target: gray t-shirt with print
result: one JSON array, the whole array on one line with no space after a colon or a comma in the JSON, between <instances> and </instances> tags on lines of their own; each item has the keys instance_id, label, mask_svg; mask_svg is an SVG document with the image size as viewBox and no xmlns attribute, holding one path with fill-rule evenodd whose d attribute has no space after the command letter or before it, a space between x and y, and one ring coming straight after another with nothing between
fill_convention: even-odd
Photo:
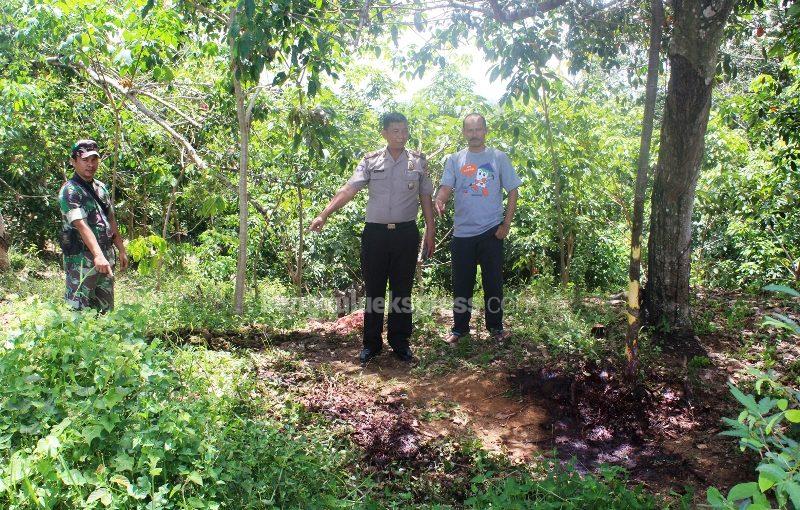
<instances>
[{"instance_id":1,"label":"gray t-shirt with print","mask_svg":"<svg viewBox=\"0 0 800 510\"><path fill-rule=\"evenodd\" d=\"M504 214L502 188L509 192L519 187L522 183L512 166L507 155L501 151L487 147L483 152L477 153L470 152L466 149L447 157L440 185L453 187L455 198L454 237L471 237L481 234L502 223Z\"/></svg>"}]
</instances>

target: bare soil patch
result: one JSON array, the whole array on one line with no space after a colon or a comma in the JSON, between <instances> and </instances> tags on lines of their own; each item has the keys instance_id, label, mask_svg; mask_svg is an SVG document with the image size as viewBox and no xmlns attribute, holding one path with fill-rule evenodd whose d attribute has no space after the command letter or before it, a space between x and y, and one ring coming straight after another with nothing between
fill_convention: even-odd
<instances>
[{"instance_id":1,"label":"bare soil patch","mask_svg":"<svg viewBox=\"0 0 800 510\"><path fill-rule=\"evenodd\" d=\"M666 349L649 365L641 383L631 388L611 358L600 364L586 362L578 366L542 363L512 370L500 363L487 370L443 374L420 373L392 356L389 348L364 368L357 361L363 317L360 311L333 321L312 321L306 329L286 332L258 326L228 332L194 331L175 332L175 338L219 349L241 348L256 349L277 345L309 364L342 376L338 380L306 381L294 386L307 408L348 426L354 442L363 448L366 463L377 470L392 462L402 462L423 472L441 461L436 444L476 436L488 450L504 454L513 461L528 462L555 448L562 459L576 458L579 469L590 473L603 463L624 466L634 481L644 483L650 490L664 494L690 485L702 493L711 484L723 489L753 478L753 460L742 455L731 438L719 436L721 416L736 416L738 408L728 395L727 384L747 363L735 355L758 327L756 313L770 310L792 315L792 310L748 302L752 313L733 317L741 329L735 334L721 331L696 337L697 351L707 358L703 365L686 368L695 354ZM453 465L453 491L461 487L457 459ZM796 345L778 347L792 359ZM715 299L741 299L724 296Z\"/></svg>"}]
</instances>

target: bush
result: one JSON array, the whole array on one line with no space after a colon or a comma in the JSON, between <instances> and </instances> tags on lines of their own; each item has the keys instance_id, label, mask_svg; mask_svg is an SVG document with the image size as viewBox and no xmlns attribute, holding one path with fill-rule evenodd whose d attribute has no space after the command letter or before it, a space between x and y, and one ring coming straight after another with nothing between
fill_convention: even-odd
<instances>
[{"instance_id":1,"label":"bush","mask_svg":"<svg viewBox=\"0 0 800 510\"><path fill-rule=\"evenodd\" d=\"M757 402L755 396L744 392L730 383L731 394L745 407L736 419L723 418L729 429L721 434L739 438L739 446L742 451L749 450L756 452L761 460L757 468L758 482L739 483L731 489L725 498L714 486L708 490L707 500L714 508L723 509L747 508L753 510L772 508L766 495L773 495L780 509L788 508L789 500L795 509L800 509L800 426L800 391L779 383L774 372L764 373L751 368L750 373L756 377L755 391L761 397ZM766 319L765 323L800 334L800 327L788 317L774 314ZM774 290L797 296L797 291L781 286L769 286L766 290Z\"/></svg>"},{"instance_id":2,"label":"bush","mask_svg":"<svg viewBox=\"0 0 800 510\"><path fill-rule=\"evenodd\" d=\"M563 469L553 465L536 478L528 473L517 476L490 480L484 475L479 475L472 479L472 496L466 502L466 508L481 509L523 509L530 508L545 509L549 508L565 510L572 509L600 508L607 509L649 509L657 506L653 497L645 494L641 487L631 490L626 487L623 468L607 467L602 469L599 477L591 476L582 476L575 471L573 466Z\"/></svg>"},{"instance_id":3,"label":"bush","mask_svg":"<svg viewBox=\"0 0 800 510\"><path fill-rule=\"evenodd\" d=\"M343 493L341 467L346 460L331 441L315 440L288 425L260 419L252 403L255 389L249 361L202 350L194 352L165 350L158 340L148 344L143 335L146 318L137 307L124 307L104 317L65 311L58 307L32 304L28 315L0 346L0 407L0 507L12 509L31 508L114 508L121 509L224 508L323 508L348 506L337 497Z\"/></svg>"},{"instance_id":4,"label":"bush","mask_svg":"<svg viewBox=\"0 0 800 510\"><path fill-rule=\"evenodd\" d=\"M733 487L725 498L716 488L709 488L707 498L709 503L715 508L723 509L748 508L752 510L771 508L766 495L773 494L780 508L788 508L788 500L796 509L800 507L800 426L800 391L780 384L776 381L773 373L766 374L753 370L753 374L757 376L756 392L764 397L757 401L753 395L744 393L734 386L730 386L732 394L745 407L737 419L723 418L729 429L721 434L738 437L741 451L752 450L762 458L757 468L759 474L757 482L742 483Z\"/></svg>"}]
</instances>

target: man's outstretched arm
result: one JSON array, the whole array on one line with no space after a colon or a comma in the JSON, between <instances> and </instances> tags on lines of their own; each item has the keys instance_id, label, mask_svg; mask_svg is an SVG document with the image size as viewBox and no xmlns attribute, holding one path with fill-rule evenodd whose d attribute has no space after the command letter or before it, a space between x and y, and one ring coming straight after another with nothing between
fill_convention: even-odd
<instances>
[{"instance_id":1,"label":"man's outstretched arm","mask_svg":"<svg viewBox=\"0 0 800 510\"><path fill-rule=\"evenodd\" d=\"M322 212L318 216L314 218L309 227L309 230L316 232L320 232L331 214L345 206L348 202L352 200L359 190L349 184L345 184L334 196Z\"/></svg>"}]
</instances>

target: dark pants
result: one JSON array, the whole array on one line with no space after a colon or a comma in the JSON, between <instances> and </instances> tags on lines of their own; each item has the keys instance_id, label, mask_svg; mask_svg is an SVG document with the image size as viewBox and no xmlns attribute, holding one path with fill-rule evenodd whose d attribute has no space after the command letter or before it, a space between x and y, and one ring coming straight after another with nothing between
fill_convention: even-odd
<instances>
[{"instance_id":1,"label":"dark pants","mask_svg":"<svg viewBox=\"0 0 800 510\"><path fill-rule=\"evenodd\" d=\"M365 283L365 309L363 347L377 351L381 350L384 310L389 308L387 341L394 350L402 350L408 348L408 340L412 332L412 319L411 294L416 266L420 235L415 222L399 223L395 229L388 229L386 225L366 224L361 237L361 262L362 272ZM387 281L390 289L390 300L385 300Z\"/></svg>"},{"instance_id":2,"label":"dark pants","mask_svg":"<svg viewBox=\"0 0 800 510\"><path fill-rule=\"evenodd\" d=\"M473 294L477 270L477 266L481 265L484 297L486 328L490 331L498 331L503 329L503 317L502 302L503 298L502 279L503 241L495 237L498 226L477 236L461 238L454 237L451 242L453 291L454 295L454 324L452 332L458 335L464 335L469 333Z\"/></svg>"}]
</instances>

